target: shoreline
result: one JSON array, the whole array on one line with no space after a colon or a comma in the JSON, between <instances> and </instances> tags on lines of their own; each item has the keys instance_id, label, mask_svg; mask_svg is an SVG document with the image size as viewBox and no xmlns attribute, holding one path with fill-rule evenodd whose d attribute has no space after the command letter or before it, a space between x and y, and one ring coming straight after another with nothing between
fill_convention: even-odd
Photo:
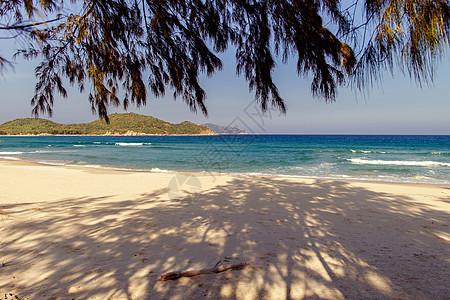
<instances>
[{"instance_id":1,"label":"shoreline","mask_svg":"<svg viewBox=\"0 0 450 300\"><path fill-rule=\"evenodd\" d=\"M64 164L66 163L59 164L42 161L37 162L13 157L9 159L5 157L0 157L0 162L21 162L25 165L36 166L61 167L80 169L91 169L108 172L113 171L118 172L139 173L162 174L168 174L175 175L179 174L184 175L207 176L213 177L220 176L248 177L257 178L290 179L309 180L330 181L353 182L357 183L380 184L406 185L415 186L423 186L447 188L450 187L450 184L442 183L411 182L399 181L389 181L361 178L347 178L327 176L312 176L294 175L272 174L257 174L225 172L190 171L188 170L169 170L156 168L148 169L136 169L130 168L112 167L101 165L93 165L89 164L85 165Z\"/></svg>"},{"instance_id":2,"label":"shoreline","mask_svg":"<svg viewBox=\"0 0 450 300\"><path fill-rule=\"evenodd\" d=\"M71 137L75 136L88 137L137 137L170 136L212 136L221 135L216 133L215 133L213 134L135 134L137 135L129 134L101 134L97 135L93 134L27 134L9 135L11 134L4 135L0 135L0 139L2 137L49 137L47 136L54 137L56 136L61 137Z\"/></svg>"},{"instance_id":3,"label":"shoreline","mask_svg":"<svg viewBox=\"0 0 450 300\"><path fill-rule=\"evenodd\" d=\"M164 173L119 171L86 167L51 166L22 161L0 160L0 182L2 187L0 201L0 295L11 293L21 298L40 299L60 298L139 299L197 299L201 298L264 299L291 299L314 298L337 299L441 299L447 296L450 265L450 223L450 187L424 185L377 183L275 177L193 174L176 172ZM213 267L219 261L223 264L250 263L244 269L163 282L158 280L161 274L179 270L195 270Z\"/></svg>"},{"instance_id":4,"label":"shoreline","mask_svg":"<svg viewBox=\"0 0 450 300\"><path fill-rule=\"evenodd\" d=\"M292 178L309 178L323 180L336 180L366 182L444 185L450 185L448 150L443 146L449 138L425 138L427 147L423 146L422 138L396 138L393 146L389 145L391 138L278 138L239 138L235 134L235 138L206 136L188 137L179 136L165 137L102 137L94 136L78 137L74 136L54 137L16 137L4 138L0 146L4 146L4 152L0 152L0 158L15 160L21 159L53 165L81 165L99 168L139 171L170 172L203 172L216 176L220 174ZM278 162L277 154L270 152L260 152L269 145L281 150ZM214 162L214 157L220 157L221 162ZM130 160L121 153L130 153ZM189 156L180 160L176 155ZM411 147L403 146L402 140ZM282 147L280 140L288 145ZM257 157L253 157L253 153L258 153ZM405 151L401 156L398 151ZM115 146L130 146L121 148ZM148 159L143 155L150 155Z\"/></svg>"},{"instance_id":5,"label":"shoreline","mask_svg":"<svg viewBox=\"0 0 450 300\"><path fill-rule=\"evenodd\" d=\"M213 136L222 135L226 136L231 135L258 135L264 136L264 135L295 136L412 136L416 137L425 136L450 136L450 134L375 134L353 133L291 133L261 133L253 132L251 133L224 133L202 134L139 134L135 135L119 134L103 134L99 135L91 134L37 134L22 134L14 135L10 134L0 135L0 137L29 137L62 136L66 137L75 136L91 136L96 137L109 136L113 137L115 136L119 137L126 136L136 137L143 136L141 137L152 136Z\"/></svg>"}]
</instances>

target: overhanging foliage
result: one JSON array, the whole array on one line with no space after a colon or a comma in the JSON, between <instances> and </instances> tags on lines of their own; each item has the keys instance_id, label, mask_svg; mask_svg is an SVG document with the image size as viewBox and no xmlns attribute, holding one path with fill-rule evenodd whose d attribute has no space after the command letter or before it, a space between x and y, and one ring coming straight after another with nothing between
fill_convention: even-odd
<instances>
[{"instance_id":1,"label":"overhanging foliage","mask_svg":"<svg viewBox=\"0 0 450 300\"><path fill-rule=\"evenodd\" d=\"M368 0L350 1L328 0L284 0L280 1L234 0L141 0L73 1L67 6L66 2L51 0L36 1L26 0L0 1L0 31L4 38L24 38L36 42L26 49L19 49L18 53L29 59L38 58L42 61L36 69L37 83L33 100L35 116L44 111L51 115L55 92L67 97L63 81L64 76L81 91L90 83L89 99L93 111L106 118L108 105L128 107L131 102L138 106L146 104L148 89L154 96L163 96L169 88L175 98L181 97L193 111L201 110L206 116L205 92L199 83L199 74L211 75L222 68L222 62L217 55L232 46L236 49L236 73L246 78L263 110L271 106L286 112L285 104L272 78L276 57L281 56L283 62L296 58L298 75L311 75L311 92L332 102L340 85L351 83L357 88L362 89L372 84L385 69L392 70L396 66L421 82L432 80L433 70L437 60L443 56L449 45L450 6L448 0ZM0 57L0 68L5 69L7 61Z\"/></svg>"}]
</instances>

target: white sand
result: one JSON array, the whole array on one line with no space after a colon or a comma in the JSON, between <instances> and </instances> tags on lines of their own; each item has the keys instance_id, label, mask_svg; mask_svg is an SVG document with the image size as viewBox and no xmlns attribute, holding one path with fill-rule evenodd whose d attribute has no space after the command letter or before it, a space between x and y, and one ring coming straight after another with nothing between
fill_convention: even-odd
<instances>
[{"instance_id":1,"label":"white sand","mask_svg":"<svg viewBox=\"0 0 450 300\"><path fill-rule=\"evenodd\" d=\"M448 299L450 292L450 230L450 187L256 177L194 175L163 173L124 172L98 169L45 166L23 162L0 161L0 297L7 293L30 299L207 299L344 299ZM240 270L163 282L157 280L163 272L213 267L220 260L230 263L250 262L250 266Z\"/></svg>"}]
</instances>

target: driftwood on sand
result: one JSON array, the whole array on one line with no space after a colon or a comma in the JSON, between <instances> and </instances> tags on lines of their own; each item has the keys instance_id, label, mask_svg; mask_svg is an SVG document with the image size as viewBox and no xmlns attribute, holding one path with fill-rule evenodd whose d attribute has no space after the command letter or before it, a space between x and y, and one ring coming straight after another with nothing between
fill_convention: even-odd
<instances>
[{"instance_id":1,"label":"driftwood on sand","mask_svg":"<svg viewBox=\"0 0 450 300\"><path fill-rule=\"evenodd\" d=\"M248 262L236 264L223 265L219 266L217 265L222 261L219 261L213 268L197 270L185 271L180 271L165 273L161 275L160 279L161 281L174 280L183 277L191 277L204 274L220 273L221 272L232 269L240 269L244 267L249 264Z\"/></svg>"}]
</instances>

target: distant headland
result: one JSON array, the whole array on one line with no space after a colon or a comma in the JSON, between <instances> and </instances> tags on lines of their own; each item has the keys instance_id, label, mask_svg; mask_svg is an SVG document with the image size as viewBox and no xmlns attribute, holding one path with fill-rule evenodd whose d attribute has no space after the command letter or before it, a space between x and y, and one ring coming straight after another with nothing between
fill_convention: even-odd
<instances>
[{"instance_id":1,"label":"distant headland","mask_svg":"<svg viewBox=\"0 0 450 300\"><path fill-rule=\"evenodd\" d=\"M246 134L248 133L236 127L228 126L222 126L214 124L208 123L204 123L206 124L202 124L202 126L205 126L212 130L214 133L219 134Z\"/></svg>"},{"instance_id":2,"label":"distant headland","mask_svg":"<svg viewBox=\"0 0 450 300\"><path fill-rule=\"evenodd\" d=\"M37 118L25 118L13 120L0 125L0 135L118 135L129 136L152 135L216 135L213 131L207 127L187 121L177 124L167 122L154 117L131 113L117 113L109 115L109 125L104 119L96 120L90 123L70 124L60 124L45 119Z\"/></svg>"}]
</instances>

